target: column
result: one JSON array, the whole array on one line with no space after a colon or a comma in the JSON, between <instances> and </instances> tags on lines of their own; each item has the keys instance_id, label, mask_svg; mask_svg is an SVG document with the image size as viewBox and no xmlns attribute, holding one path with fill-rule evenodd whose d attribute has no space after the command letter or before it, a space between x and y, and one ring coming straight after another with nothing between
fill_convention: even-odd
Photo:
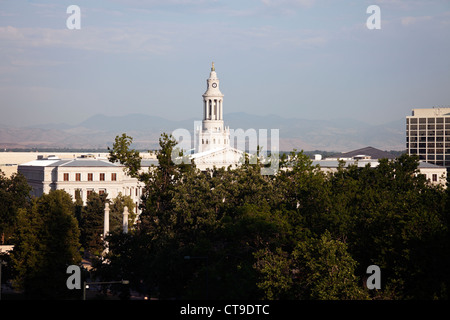
<instances>
[{"instance_id":1,"label":"column","mask_svg":"<svg viewBox=\"0 0 450 320\"><path fill-rule=\"evenodd\" d=\"M104 240L106 236L109 232L109 211L110 211L109 207L109 203L105 203L104 216L104 227L103 238Z\"/></svg>"},{"instance_id":2,"label":"column","mask_svg":"<svg viewBox=\"0 0 450 320\"><path fill-rule=\"evenodd\" d=\"M217 120L218 118L218 100L216 99L214 99L214 120Z\"/></svg>"},{"instance_id":3,"label":"column","mask_svg":"<svg viewBox=\"0 0 450 320\"><path fill-rule=\"evenodd\" d=\"M123 217L123 233L126 234L128 233L128 214L129 216L128 207L126 206L124 206Z\"/></svg>"},{"instance_id":4,"label":"column","mask_svg":"<svg viewBox=\"0 0 450 320\"><path fill-rule=\"evenodd\" d=\"M211 114L212 116L212 103L210 99L208 99L209 113L208 120L211 120L212 119Z\"/></svg>"}]
</instances>

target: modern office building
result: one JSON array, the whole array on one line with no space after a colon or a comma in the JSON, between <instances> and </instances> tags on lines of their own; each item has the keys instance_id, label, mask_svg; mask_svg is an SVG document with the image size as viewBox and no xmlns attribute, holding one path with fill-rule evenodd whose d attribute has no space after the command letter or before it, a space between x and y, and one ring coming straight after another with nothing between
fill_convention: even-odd
<instances>
[{"instance_id":1,"label":"modern office building","mask_svg":"<svg viewBox=\"0 0 450 320\"><path fill-rule=\"evenodd\" d=\"M406 117L406 148L409 155L417 154L419 159L428 163L450 168L450 108L424 108L422 109L412 109L412 115Z\"/></svg>"}]
</instances>

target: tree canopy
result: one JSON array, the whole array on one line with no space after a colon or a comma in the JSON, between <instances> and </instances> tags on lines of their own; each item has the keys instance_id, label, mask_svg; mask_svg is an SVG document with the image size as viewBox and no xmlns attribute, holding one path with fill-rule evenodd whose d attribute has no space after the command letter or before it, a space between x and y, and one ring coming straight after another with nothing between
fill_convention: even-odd
<instances>
[{"instance_id":1,"label":"tree canopy","mask_svg":"<svg viewBox=\"0 0 450 320\"><path fill-rule=\"evenodd\" d=\"M117 137L110 150L110 161L123 163L126 172L144 184L138 217L130 217L130 228L128 234L123 234L120 224L123 207L135 205L123 195L113 199L93 193L85 204L59 191L34 199L27 198L27 187L19 177L14 177L16 189L11 188L12 181L0 176L0 201L6 204L0 216L3 230L13 230L11 238L16 246L11 257L17 284L32 293L36 283L45 287L49 270L55 274L65 264L79 263L80 254L87 251L99 258L90 276L103 280L130 279L130 287L145 295L161 299L266 299L325 300L408 299L448 299L450 280L447 270L450 266L450 188L433 185L418 171L419 160L404 154L393 160L381 159L377 167L341 164L335 172L324 172L303 153L295 150L279 159L280 168L275 175L261 175L262 162L245 161L239 168L216 168L201 172L193 163L173 161L172 155L178 153L176 142L171 135L163 134L156 154L159 164L146 171L141 168L139 152L131 149L132 138L124 134ZM381 289L367 289L367 268L375 264L381 269ZM105 202L111 203L111 234L105 239L101 238ZM108 251L105 256L103 239L108 242ZM58 290L51 286L46 293ZM126 298L130 294L122 293L121 297Z\"/></svg>"},{"instance_id":2,"label":"tree canopy","mask_svg":"<svg viewBox=\"0 0 450 320\"><path fill-rule=\"evenodd\" d=\"M136 176L145 183L145 191L140 205L141 213L135 230L129 235L117 235L110 239L109 265L103 265L104 271L114 269L123 277L129 277L135 286L147 294L163 299L172 298L188 298L243 299L248 298L287 299L444 299L448 297L449 277L442 266L449 266L448 216L449 206L448 189L432 185L418 172L418 158L403 155L394 160L381 159L377 167L340 166L336 172L325 173L304 154L295 150L280 159L280 169L276 175L261 175L261 163L253 164L247 162L235 169L219 168L202 172L193 164L175 163L170 159L177 142L170 136L162 135L159 149L156 154L160 164L145 172L138 168ZM365 285L367 266L377 264L382 270L382 290L368 290ZM124 159L123 164L137 162L119 154L136 155L133 150L124 149L123 141L118 140L111 150L114 159Z\"/></svg>"}]
</instances>

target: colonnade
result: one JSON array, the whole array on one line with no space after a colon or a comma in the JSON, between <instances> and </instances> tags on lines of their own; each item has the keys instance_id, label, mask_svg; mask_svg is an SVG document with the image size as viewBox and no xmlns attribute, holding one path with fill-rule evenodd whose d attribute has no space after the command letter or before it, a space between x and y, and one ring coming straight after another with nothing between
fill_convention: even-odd
<instances>
[{"instance_id":1,"label":"colonnade","mask_svg":"<svg viewBox=\"0 0 450 320\"><path fill-rule=\"evenodd\" d=\"M205 99L204 102L204 119L207 120L223 120L223 110L222 106L223 100L221 99Z\"/></svg>"}]
</instances>

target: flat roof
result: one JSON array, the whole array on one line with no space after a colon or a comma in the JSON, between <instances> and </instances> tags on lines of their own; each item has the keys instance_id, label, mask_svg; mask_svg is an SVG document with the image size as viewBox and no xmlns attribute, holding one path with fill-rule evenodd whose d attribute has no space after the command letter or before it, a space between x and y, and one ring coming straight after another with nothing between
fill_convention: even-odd
<instances>
[{"instance_id":1,"label":"flat roof","mask_svg":"<svg viewBox=\"0 0 450 320\"><path fill-rule=\"evenodd\" d=\"M123 167L123 165L118 162L112 163L107 160L102 159L82 158L77 158L75 159L40 159L21 164L18 166L25 166L48 167ZM146 167L153 165L158 165L158 159L141 159L141 166Z\"/></svg>"}]
</instances>

